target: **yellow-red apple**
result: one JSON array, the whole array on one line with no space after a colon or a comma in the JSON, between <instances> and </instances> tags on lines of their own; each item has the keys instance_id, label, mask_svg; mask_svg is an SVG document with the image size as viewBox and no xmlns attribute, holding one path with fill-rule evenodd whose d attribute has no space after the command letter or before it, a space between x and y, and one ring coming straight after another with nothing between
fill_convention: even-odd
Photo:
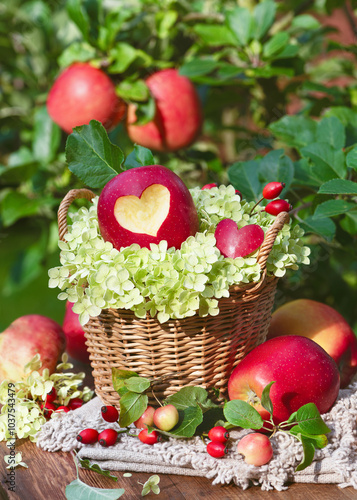
<instances>
[{"instance_id":1,"label":"yellow-red apple","mask_svg":"<svg viewBox=\"0 0 357 500\"><path fill-rule=\"evenodd\" d=\"M132 104L128 106L127 125L128 134L133 142L151 149L159 151L174 151L189 146L196 138L201 130L202 114L200 100L193 84L187 77L181 76L176 69L164 69L153 74L147 78L146 83L155 101L156 111L154 119L146 124L142 125L135 125L136 119L136 107Z\"/></svg>"},{"instance_id":2,"label":"yellow-red apple","mask_svg":"<svg viewBox=\"0 0 357 500\"><path fill-rule=\"evenodd\" d=\"M69 355L75 359L83 363L89 363L89 353L86 344L85 345L86 340L83 328L79 321L79 315L72 311L73 304L67 301L66 304L65 314L62 327L66 338L66 350Z\"/></svg>"},{"instance_id":3,"label":"yellow-red apple","mask_svg":"<svg viewBox=\"0 0 357 500\"><path fill-rule=\"evenodd\" d=\"M47 107L48 113L54 122L58 124L63 130L70 134L73 128L80 125L89 124L90 120L95 120L100 121L107 130L111 129L124 117L126 110L126 103L116 95L115 86L111 79L101 70L92 66L88 63L74 63L63 71L59 76L50 90L47 101Z\"/></svg>"},{"instance_id":4,"label":"yellow-red apple","mask_svg":"<svg viewBox=\"0 0 357 500\"><path fill-rule=\"evenodd\" d=\"M288 419L291 414L307 403L314 403L322 414L327 412L333 405L337 397L340 386L339 372L335 362L322 347L312 340L304 337L291 335L278 337L264 342L256 347L246 355L233 371L228 381L228 392L230 400L239 399L251 403L261 415L263 419L267 419L269 414L260 404L260 400L263 390L270 382L274 381L270 391L270 395L273 406L273 417L276 424Z\"/></svg>"},{"instance_id":5,"label":"yellow-red apple","mask_svg":"<svg viewBox=\"0 0 357 500\"><path fill-rule=\"evenodd\" d=\"M237 449L238 453L242 454L246 463L256 466L261 466L266 464L270 461L273 456L273 451L271 443L269 437L263 434L259 433L251 433L246 435L238 442Z\"/></svg>"},{"instance_id":6,"label":"yellow-red apple","mask_svg":"<svg viewBox=\"0 0 357 500\"><path fill-rule=\"evenodd\" d=\"M268 334L268 338L272 338L283 335L299 335L312 339L322 347L335 361L339 369L341 380L341 387L346 387L350 382L357 371L357 339L353 331L345 319L333 308L323 303L307 299L299 299L287 303L277 309L273 314Z\"/></svg>"},{"instance_id":7,"label":"yellow-red apple","mask_svg":"<svg viewBox=\"0 0 357 500\"><path fill-rule=\"evenodd\" d=\"M116 249L129 246L135 243L143 247L150 248L151 243L157 244L163 240L167 241L169 247L180 248L181 244L190 236L196 234L199 225L197 211L190 193L184 183L177 175L167 168L159 165L154 165L135 168L122 172L109 181L103 189L98 202L98 218L100 231L104 240L111 242Z\"/></svg>"},{"instance_id":8,"label":"yellow-red apple","mask_svg":"<svg viewBox=\"0 0 357 500\"><path fill-rule=\"evenodd\" d=\"M45 367L49 369L50 373L54 372L57 362L64 350L65 346L65 336L60 325L52 319L44 316L34 314L20 317L11 323L8 328L0 334L0 382L5 379L9 379L15 381L20 381L25 374L24 367L37 354L41 355L42 367L39 371L41 374Z\"/></svg>"}]
</instances>

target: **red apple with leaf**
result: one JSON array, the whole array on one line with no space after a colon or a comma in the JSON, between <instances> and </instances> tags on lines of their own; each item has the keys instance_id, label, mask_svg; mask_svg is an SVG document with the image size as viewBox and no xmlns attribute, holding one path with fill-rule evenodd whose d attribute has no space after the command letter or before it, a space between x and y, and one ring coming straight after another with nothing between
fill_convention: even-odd
<instances>
[{"instance_id":1,"label":"red apple with leaf","mask_svg":"<svg viewBox=\"0 0 357 500\"><path fill-rule=\"evenodd\" d=\"M176 69L164 69L153 74L147 78L146 83L155 101L156 111L154 120L142 125L136 125L136 108L134 104L128 106L127 128L130 139L135 143L153 150L162 151L174 151L189 146L196 138L200 131L202 122L202 114L200 101L194 86L188 78L180 75Z\"/></svg>"},{"instance_id":2,"label":"red apple with leaf","mask_svg":"<svg viewBox=\"0 0 357 500\"><path fill-rule=\"evenodd\" d=\"M299 299L287 303L281 306L273 313L268 333L268 338L273 338L284 335L297 335L306 337L312 339L322 347L335 361L339 369L341 380L341 387L346 387L357 372L357 339L352 329L347 322L338 311L327 305L313 300L305 299Z\"/></svg>"},{"instance_id":3,"label":"red apple with leaf","mask_svg":"<svg viewBox=\"0 0 357 500\"><path fill-rule=\"evenodd\" d=\"M87 124L92 120L96 120L102 123L107 130L111 129L124 117L126 110L126 103L116 95L115 86L111 79L101 70L92 66L88 63L74 63L63 71L57 79L51 89L48 96L47 103L47 107L48 113L54 122L58 124L69 135L74 127Z\"/></svg>"},{"instance_id":4,"label":"red apple with leaf","mask_svg":"<svg viewBox=\"0 0 357 500\"><path fill-rule=\"evenodd\" d=\"M314 403L322 414L327 412L333 405L337 397L340 386L340 379L338 369L334 360L327 354L325 350L312 340L304 337L290 335L292 336L283 336L268 340L254 348L238 365L233 371L228 382L228 392L230 400L239 399L251 403L265 420L269 417L269 413L261 406L260 401L263 390L270 382L274 381L270 391L270 396L273 406L273 419L276 424L287 420L291 414L307 403Z\"/></svg>"},{"instance_id":5,"label":"red apple with leaf","mask_svg":"<svg viewBox=\"0 0 357 500\"><path fill-rule=\"evenodd\" d=\"M129 169L119 174L107 183L103 189L98 202L98 218L101 235L107 241L111 242L116 249L129 246L135 243L143 247L150 248L151 243L157 244L163 240L167 241L169 247L180 248L181 244L191 235L195 235L198 230L199 224L197 212L191 194L183 182L177 175L167 168L159 165L152 165Z\"/></svg>"}]
</instances>

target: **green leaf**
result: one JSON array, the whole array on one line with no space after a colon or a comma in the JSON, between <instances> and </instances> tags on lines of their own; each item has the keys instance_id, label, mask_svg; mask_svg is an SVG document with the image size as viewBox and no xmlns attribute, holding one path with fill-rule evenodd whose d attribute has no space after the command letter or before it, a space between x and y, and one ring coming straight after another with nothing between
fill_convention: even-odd
<instances>
[{"instance_id":1,"label":"green leaf","mask_svg":"<svg viewBox=\"0 0 357 500\"><path fill-rule=\"evenodd\" d=\"M137 393L141 393L147 390L150 386L150 380L146 378L140 377L132 377L130 378L125 380L124 383L128 390Z\"/></svg>"},{"instance_id":2,"label":"green leaf","mask_svg":"<svg viewBox=\"0 0 357 500\"><path fill-rule=\"evenodd\" d=\"M82 0L67 0L66 5L67 11L71 19L77 26L83 35L84 39L88 41L90 26L90 20L88 14L84 8L83 9L83 4Z\"/></svg>"},{"instance_id":3,"label":"green leaf","mask_svg":"<svg viewBox=\"0 0 357 500\"><path fill-rule=\"evenodd\" d=\"M353 236L357 235L357 212L355 211L353 212L348 212L345 216L340 222L341 227L347 232Z\"/></svg>"},{"instance_id":4,"label":"green leaf","mask_svg":"<svg viewBox=\"0 0 357 500\"><path fill-rule=\"evenodd\" d=\"M342 149L345 145L346 138L345 133L345 127L338 118L332 116L323 118L318 124L317 129L317 141L327 143L331 146L336 149Z\"/></svg>"},{"instance_id":5,"label":"green leaf","mask_svg":"<svg viewBox=\"0 0 357 500\"><path fill-rule=\"evenodd\" d=\"M134 149L128 156L125 161L124 166L126 169L135 168L142 166L146 166L155 165L155 161L151 151L145 147L135 144Z\"/></svg>"},{"instance_id":6,"label":"green leaf","mask_svg":"<svg viewBox=\"0 0 357 500\"><path fill-rule=\"evenodd\" d=\"M66 145L66 157L69 169L73 173L88 186L92 188L101 188L120 172L124 156L120 148L110 142L106 130L100 122L91 119L90 124L74 128L73 133L69 135Z\"/></svg>"},{"instance_id":7,"label":"green leaf","mask_svg":"<svg viewBox=\"0 0 357 500\"><path fill-rule=\"evenodd\" d=\"M315 233L321 236L330 242L334 238L336 230L336 227L332 220L328 218L318 219L312 217L308 217L300 224L306 232Z\"/></svg>"},{"instance_id":8,"label":"green leaf","mask_svg":"<svg viewBox=\"0 0 357 500\"><path fill-rule=\"evenodd\" d=\"M197 435L201 435L208 432L212 428L216 425L218 425L217 422L222 420L224 421L223 409L222 406L211 408L203 412L203 420L201 424L197 427L196 431Z\"/></svg>"},{"instance_id":9,"label":"green leaf","mask_svg":"<svg viewBox=\"0 0 357 500\"><path fill-rule=\"evenodd\" d=\"M287 423L292 423L296 421L297 412L296 411L292 413L289 417L287 421Z\"/></svg>"},{"instance_id":10,"label":"green leaf","mask_svg":"<svg viewBox=\"0 0 357 500\"><path fill-rule=\"evenodd\" d=\"M235 426L244 428L249 429L260 429L263 425L263 420L262 418L256 409L246 402L241 400L233 400L225 403L223 411L226 419L229 423Z\"/></svg>"},{"instance_id":11,"label":"green leaf","mask_svg":"<svg viewBox=\"0 0 357 500\"><path fill-rule=\"evenodd\" d=\"M306 30L314 30L319 28L321 26L320 25L319 21L313 16L306 14L295 16L290 25L294 28L305 31Z\"/></svg>"},{"instance_id":12,"label":"green leaf","mask_svg":"<svg viewBox=\"0 0 357 500\"><path fill-rule=\"evenodd\" d=\"M301 116L293 116L287 115L275 122L274 122L268 127L276 137L280 138L290 146L298 148L305 146L315 141L316 137L317 124L315 120Z\"/></svg>"},{"instance_id":13,"label":"green leaf","mask_svg":"<svg viewBox=\"0 0 357 500\"><path fill-rule=\"evenodd\" d=\"M125 493L125 489L105 489L92 487L84 483L79 479L77 478L68 485L66 487L65 492L67 500L115 500L121 497Z\"/></svg>"},{"instance_id":14,"label":"green leaf","mask_svg":"<svg viewBox=\"0 0 357 500\"><path fill-rule=\"evenodd\" d=\"M334 149L328 143L314 143L301 149L302 156L309 158L313 164L311 168L311 176L323 182L333 179L337 177L344 178L346 174L346 169L343 151Z\"/></svg>"},{"instance_id":15,"label":"green leaf","mask_svg":"<svg viewBox=\"0 0 357 500\"><path fill-rule=\"evenodd\" d=\"M343 214L349 211L357 208L357 204L348 202L347 201L338 199L339 200L330 200L320 203L316 208L315 212L313 216L315 219L319 218L332 217L338 215Z\"/></svg>"},{"instance_id":16,"label":"green leaf","mask_svg":"<svg viewBox=\"0 0 357 500\"><path fill-rule=\"evenodd\" d=\"M93 464L92 465L89 459L82 459L77 456L77 458L81 466L82 467L95 472L109 478L115 480L113 481L118 481L117 477L111 474L109 470L105 470L101 469L99 465L95 463Z\"/></svg>"},{"instance_id":17,"label":"green leaf","mask_svg":"<svg viewBox=\"0 0 357 500\"><path fill-rule=\"evenodd\" d=\"M125 100L134 101L144 101L148 100L149 96L149 90L144 80L139 79L135 81L126 80L122 81L116 88L117 94Z\"/></svg>"},{"instance_id":18,"label":"green leaf","mask_svg":"<svg viewBox=\"0 0 357 500\"><path fill-rule=\"evenodd\" d=\"M269 151L260 162L259 171L260 182L264 180L265 183L276 181L282 182L286 184L284 192L287 192L294 178L294 165L291 159L285 155L283 149ZM280 196L284 199L284 193Z\"/></svg>"},{"instance_id":19,"label":"green leaf","mask_svg":"<svg viewBox=\"0 0 357 500\"><path fill-rule=\"evenodd\" d=\"M230 45L237 46L237 41L235 37L228 27L224 26L211 25L201 24L196 24L193 28L194 32L201 37L204 43L210 46L215 46Z\"/></svg>"},{"instance_id":20,"label":"green leaf","mask_svg":"<svg viewBox=\"0 0 357 500\"><path fill-rule=\"evenodd\" d=\"M135 113L136 120L135 121L135 125L143 125L155 119L156 107L155 99L150 95L146 102L136 102L135 105L136 106Z\"/></svg>"},{"instance_id":21,"label":"green leaf","mask_svg":"<svg viewBox=\"0 0 357 500\"><path fill-rule=\"evenodd\" d=\"M241 7L237 7L233 10L231 10L226 13L226 22L232 32L234 33L237 40L240 45L243 46L247 45L251 38L252 34L253 19L249 10L245 8Z\"/></svg>"},{"instance_id":22,"label":"green leaf","mask_svg":"<svg viewBox=\"0 0 357 500\"><path fill-rule=\"evenodd\" d=\"M95 58L96 54L96 49L89 44L85 42L75 42L70 45L63 51L58 59L59 66L62 68L66 68L72 64L76 62L85 62Z\"/></svg>"},{"instance_id":23,"label":"green leaf","mask_svg":"<svg viewBox=\"0 0 357 500\"><path fill-rule=\"evenodd\" d=\"M289 35L285 32L279 32L274 35L263 47L263 56L268 59L272 58L284 49L287 45L289 41Z\"/></svg>"},{"instance_id":24,"label":"green leaf","mask_svg":"<svg viewBox=\"0 0 357 500\"><path fill-rule=\"evenodd\" d=\"M322 419L318 409L314 403L309 403L297 409L296 421L303 431L307 433L316 435L329 433L330 430Z\"/></svg>"},{"instance_id":25,"label":"green leaf","mask_svg":"<svg viewBox=\"0 0 357 500\"><path fill-rule=\"evenodd\" d=\"M254 38L259 40L264 36L272 25L274 21L276 10L276 5L274 1L269 0L265 0L257 5L254 10L253 15L255 23L253 32Z\"/></svg>"},{"instance_id":26,"label":"green leaf","mask_svg":"<svg viewBox=\"0 0 357 500\"><path fill-rule=\"evenodd\" d=\"M208 394L206 390L200 387L187 386L181 389L174 394L166 398L165 403L171 404L175 406L179 410L184 410L189 407L194 407L198 404L204 403L207 399Z\"/></svg>"},{"instance_id":27,"label":"green leaf","mask_svg":"<svg viewBox=\"0 0 357 500\"><path fill-rule=\"evenodd\" d=\"M219 67L219 62L211 59L205 59L195 58L191 60L186 62L179 68L179 74L186 77L191 78L208 74L210 73L218 67Z\"/></svg>"},{"instance_id":28,"label":"green leaf","mask_svg":"<svg viewBox=\"0 0 357 500\"><path fill-rule=\"evenodd\" d=\"M357 113L351 109L347 107L341 106L337 106L335 107L331 107L325 112L324 116L328 117L330 116L334 116L338 118L345 126L350 125L356 128L357 126Z\"/></svg>"},{"instance_id":29,"label":"green leaf","mask_svg":"<svg viewBox=\"0 0 357 500\"><path fill-rule=\"evenodd\" d=\"M275 381L271 381L266 387L265 386L262 392L261 401L262 406L272 415L273 415L273 405L270 396L270 390Z\"/></svg>"},{"instance_id":30,"label":"green leaf","mask_svg":"<svg viewBox=\"0 0 357 500\"><path fill-rule=\"evenodd\" d=\"M127 43L123 42L117 42L113 48L109 52L109 59L111 62L108 68L108 73L121 73L127 70L127 69L136 58L138 54L136 49L132 46Z\"/></svg>"},{"instance_id":31,"label":"green leaf","mask_svg":"<svg viewBox=\"0 0 357 500\"><path fill-rule=\"evenodd\" d=\"M126 380L132 377L138 377L139 375L135 372L127 370L122 370L112 367L112 379L114 390L118 392L118 390L124 387L125 381Z\"/></svg>"},{"instance_id":32,"label":"green leaf","mask_svg":"<svg viewBox=\"0 0 357 500\"><path fill-rule=\"evenodd\" d=\"M2 214L2 221L5 227L8 227L15 223L18 220L24 217L28 217L36 215L39 211L42 205L41 200L36 198L28 198L25 194L15 191L8 191L3 198L1 202Z\"/></svg>"},{"instance_id":33,"label":"green leaf","mask_svg":"<svg viewBox=\"0 0 357 500\"><path fill-rule=\"evenodd\" d=\"M303 470L311 464L313 460L315 452L315 448L313 444L307 439L301 436L300 439L301 442L303 447L304 456L302 462L297 466L296 471L299 471Z\"/></svg>"},{"instance_id":34,"label":"green leaf","mask_svg":"<svg viewBox=\"0 0 357 500\"><path fill-rule=\"evenodd\" d=\"M126 427L141 417L148 405L148 396L143 394L139 394L134 392L128 392L120 398L120 404L119 423L120 427Z\"/></svg>"},{"instance_id":35,"label":"green leaf","mask_svg":"<svg viewBox=\"0 0 357 500\"><path fill-rule=\"evenodd\" d=\"M305 438L309 439L314 445L316 447L320 449L324 448L328 443L328 440L326 435L324 434L320 434L316 435L307 433L298 425L296 425L289 430L289 433L295 436L298 436L299 434Z\"/></svg>"},{"instance_id":36,"label":"green leaf","mask_svg":"<svg viewBox=\"0 0 357 500\"><path fill-rule=\"evenodd\" d=\"M39 167L39 163L35 160L31 151L23 146L8 156L8 165L0 165L0 184L5 184L8 186L16 186L28 180L35 174Z\"/></svg>"},{"instance_id":37,"label":"green leaf","mask_svg":"<svg viewBox=\"0 0 357 500\"><path fill-rule=\"evenodd\" d=\"M263 185L259 179L259 173L260 163L255 160L244 162L238 162L232 165L228 170L228 177L231 184L242 193L243 197L249 200L258 200L261 196Z\"/></svg>"},{"instance_id":38,"label":"green leaf","mask_svg":"<svg viewBox=\"0 0 357 500\"><path fill-rule=\"evenodd\" d=\"M154 494L158 494L160 493L160 489L158 485L160 481L160 479L158 475L153 475L144 483L142 491L141 496L146 496L151 490Z\"/></svg>"},{"instance_id":39,"label":"green leaf","mask_svg":"<svg viewBox=\"0 0 357 500\"><path fill-rule=\"evenodd\" d=\"M346 162L348 167L357 170L357 146L350 151L348 153L346 156Z\"/></svg>"},{"instance_id":40,"label":"green leaf","mask_svg":"<svg viewBox=\"0 0 357 500\"><path fill-rule=\"evenodd\" d=\"M60 144L61 134L61 130L52 120L48 115L46 106L37 109L34 116L34 132L32 148L35 159L43 163L50 163L56 156L57 151Z\"/></svg>"},{"instance_id":41,"label":"green leaf","mask_svg":"<svg viewBox=\"0 0 357 500\"><path fill-rule=\"evenodd\" d=\"M344 194L357 195L357 183L349 180L337 179L332 180L328 181L321 186L317 194Z\"/></svg>"},{"instance_id":42,"label":"green leaf","mask_svg":"<svg viewBox=\"0 0 357 500\"><path fill-rule=\"evenodd\" d=\"M170 435L178 437L184 437L188 438L194 435L197 427L202 423L203 419L203 413L200 407L196 404L195 406L191 406L187 407L180 411L180 419L178 425L174 430L170 431Z\"/></svg>"},{"instance_id":43,"label":"green leaf","mask_svg":"<svg viewBox=\"0 0 357 500\"><path fill-rule=\"evenodd\" d=\"M170 35L170 31L173 27L176 21L178 16L178 12L174 10L164 10L166 11L161 11L156 14L157 30L157 34L158 38L162 40L168 38Z\"/></svg>"}]
</instances>

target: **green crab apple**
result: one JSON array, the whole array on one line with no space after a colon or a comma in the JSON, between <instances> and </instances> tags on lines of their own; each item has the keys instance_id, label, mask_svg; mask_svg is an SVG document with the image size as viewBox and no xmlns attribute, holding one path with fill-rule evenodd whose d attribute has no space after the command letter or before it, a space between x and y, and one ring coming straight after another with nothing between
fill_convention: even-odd
<instances>
[{"instance_id":1,"label":"green crab apple","mask_svg":"<svg viewBox=\"0 0 357 500\"><path fill-rule=\"evenodd\" d=\"M159 165L136 167L122 172L109 181L103 189L98 201L98 218L100 231L104 240L111 242L116 249L129 246L135 243L143 247L150 248L151 243L158 244L161 240L166 240L169 247L180 248L181 244L190 236L197 233L199 225L197 211L190 193L184 183L177 175L167 168Z\"/></svg>"},{"instance_id":2,"label":"green crab apple","mask_svg":"<svg viewBox=\"0 0 357 500\"><path fill-rule=\"evenodd\" d=\"M333 405L337 397L340 386L340 379L338 369L335 362L322 347L312 340L301 336L288 335L275 338L266 341L256 347L246 355L233 371L228 381L228 393L231 400L238 399L246 401L252 404L264 419L268 418L269 414L260 404L260 400L263 390L270 382L274 381L270 391L270 395L273 406L273 418L276 425L288 419L291 414L307 403L315 403L321 414L327 412Z\"/></svg>"},{"instance_id":3,"label":"green crab apple","mask_svg":"<svg viewBox=\"0 0 357 500\"><path fill-rule=\"evenodd\" d=\"M24 367L37 354L41 355L42 367L38 370L41 374L46 367L53 374L58 361L65 348L65 335L60 325L52 319L41 315L34 314L20 317L13 321L0 335L0 382L5 379L9 379L15 381L19 381L25 376Z\"/></svg>"},{"instance_id":4,"label":"green crab apple","mask_svg":"<svg viewBox=\"0 0 357 500\"><path fill-rule=\"evenodd\" d=\"M49 116L66 132L70 134L73 128L80 125L89 124L90 120L95 120L100 121L107 130L111 129L124 117L126 110L126 103L116 95L115 86L111 79L101 70L92 66L88 63L74 63L63 71L59 76L50 90L47 101L47 108Z\"/></svg>"},{"instance_id":5,"label":"green crab apple","mask_svg":"<svg viewBox=\"0 0 357 500\"><path fill-rule=\"evenodd\" d=\"M224 257L234 258L247 256L255 251L260 247L264 240L264 231L258 224L250 224L238 229L236 222L231 219L224 219L218 223L215 231L216 245L219 250Z\"/></svg>"},{"instance_id":6,"label":"green crab apple","mask_svg":"<svg viewBox=\"0 0 357 500\"><path fill-rule=\"evenodd\" d=\"M352 329L344 318L333 308L323 303L307 299L297 299L281 306L273 313L268 333L268 338L274 338L283 335L297 335L309 338L313 340L323 348L335 361L339 369L341 380L341 388L346 387L351 381L357 371L357 339Z\"/></svg>"},{"instance_id":7,"label":"green crab apple","mask_svg":"<svg viewBox=\"0 0 357 500\"><path fill-rule=\"evenodd\" d=\"M155 101L156 112L153 120L143 125L136 125L136 107L132 104L128 105L127 126L128 135L133 142L151 149L159 151L174 151L188 146L195 140L201 129L202 119L202 114L200 100L194 86L188 78L180 75L176 69L164 69L153 74L147 78L146 83Z\"/></svg>"}]
</instances>

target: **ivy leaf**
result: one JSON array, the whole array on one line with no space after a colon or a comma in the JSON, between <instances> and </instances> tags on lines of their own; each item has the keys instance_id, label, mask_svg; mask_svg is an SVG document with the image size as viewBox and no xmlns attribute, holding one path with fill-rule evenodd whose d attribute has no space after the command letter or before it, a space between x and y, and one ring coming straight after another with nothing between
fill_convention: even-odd
<instances>
[{"instance_id":1,"label":"ivy leaf","mask_svg":"<svg viewBox=\"0 0 357 500\"><path fill-rule=\"evenodd\" d=\"M67 500L115 500L121 497L125 493L125 489L105 489L92 487L84 483L79 479L77 478L68 485L66 487L65 492Z\"/></svg>"},{"instance_id":2,"label":"ivy leaf","mask_svg":"<svg viewBox=\"0 0 357 500\"><path fill-rule=\"evenodd\" d=\"M321 186L317 194L344 194L357 195L357 183L349 180L341 179L335 179L328 181Z\"/></svg>"},{"instance_id":3,"label":"ivy leaf","mask_svg":"<svg viewBox=\"0 0 357 500\"><path fill-rule=\"evenodd\" d=\"M184 410L189 407L194 407L198 404L203 404L206 402L208 394L206 390L200 387L187 386L181 389L174 394L166 398L165 403L174 405L178 410Z\"/></svg>"},{"instance_id":4,"label":"ivy leaf","mask_svg":"<svg viewBox=\"0 0 357 500\"><path fill-rule=\"evenodd\" d=\"M100 122L91 119L90 124L74 128L73 133L69 135L66 145L66 157L70 171L74 173L81 180L88 186L92 188L101 188L122 170L122 164L124 156L120 148L110 142L106 130Z\"/></svg>"},{"instance_id":5,"label":"ivy leaf","mask_svg":"<svg viewBox=\"0 0 357 500\"><path fill-rule=\"evenodd\" d=\"M154 165L155 161L152 152L148 149L142 146L135 144L134 149L127 157L125 161L124 166L126 169L135 168L142 166Z\"/></svg>"},{"instance_id":6,"label":"ivy leaf","mask_svg":"<svg viewBox=\"0 0 357 500\"><path fill-rule=\"evenodd\" d=\"M314 403L309 403L297 409L296 421L302 430L307 433L316 435L321 434L325 434L330 432L330 430L322 419L318 409Z\"/></svg>"},{"instance_id":7,"label":"ivy leaf","mask_svg":"<svg viewBox=\"0 0 357 500\"><path fill-rule=\"evenodd\" d=\"M118 392L118 390L124 387L125 383L124 383L126 379L128 379L132 377L138 377L139 375L135 372L127 370L122 370L112 367L112 379L114 390Z\"/></svg>"},{"instance_id":8,"label":"ivy leaf","mask_svg":"<svg viewBox=\"0 0 357 500\"><path fill-rule=\"evenodd\" d=\"M148 396L144 394L137 393L129 391L120 398L120 404L119 423L120 427L128 427L132 423L141 417L148 405Z\"/></svg>"},{"instance_id":9,"label":"ivy leaf","mask_svg":"<svg viewBox=\"0 0 357 500\"><path fill-rule=\"evenodd\" d=\"M193 436L198 426L202 423L203 419L203 413L201 409L198 405L186 407L184 410L180 410L180 419L178 425L178 427L171 431L170 430L170 435L177 437L183 437L188 438Z\"/></svg>"},{"instance_id":10,"label":"ivy leaf","mask_svg":"<svg viewBox=\"0 0 357 500\"><path fill-rule=\"evenodd\" d=\"M300 435L299 439L301 442L303 447L304 455L302 462L297 466L296 471L300 471L303 470L311 464L313 460L315 452L315 448L312 442L309 440Z\"/></svg>"},{"instance_id":11,"label":"ivy leaf","mask_svg":"<svg viewBox=\"0 0 357 500\"><path fill-rule=\"evenodd\" d=\"M275 381L272 381L263 389L261 399L261 404L272 416L273 414L273 405L270 396L270 390Z\"/></svg>"},{"instance_id":12,"label":"ivy leaf","mask_svg":"<svg viewBox=\"0 0 357 500\"><path fill-rule=\"evenodd\" d=\"M132 377L130 378L125 380L124 383L128 390L139 394L145 391L150 387L150 383L151 383L149 379L142 377Z\"/></svg>"},{"instance_id":13,"label":"ivy leaf","mask_svg":"<svg viewBox=\"0 0 357 500\"><path fill-rule=\"evenodd\" d=\"M247 429L260 429L263 425L263 420L262 418L256 409L246 402L241 400L233 400L225 403L223 411L226 419L229 423L235 426L240 427Z\"/></svg>"},{"instance_id":14,"label":"ivy leaf","mask_svg":"<svg viewBox=\"0 0 357 500\"><path fill-rule=\"evenodd\" d=\"M118 481L118 478L110 473L110 471L101 469L99 465L95 463L91 464L89 459L82 459L77 456L77 458L78 459L81 466L82 467L89 470L93 471L104 476L114 480L114 481Z\"/></svg>"}]
</instances>

